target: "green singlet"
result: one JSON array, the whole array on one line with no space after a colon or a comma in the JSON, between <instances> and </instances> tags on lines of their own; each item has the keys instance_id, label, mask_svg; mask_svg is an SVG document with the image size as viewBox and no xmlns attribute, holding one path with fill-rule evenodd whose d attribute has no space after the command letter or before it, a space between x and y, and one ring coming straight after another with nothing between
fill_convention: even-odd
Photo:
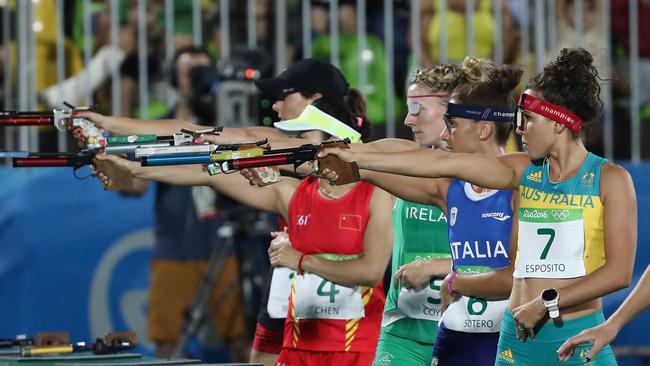
<instances>
[{"instance_id":1,"label":"green singlet","mask_svg":"<svg viewBox=\"0 0 650 366\"><path fill-rule=\"evenodd\" d=\"M387 366L394 362L409 360L411 365L430 365L432 348L437 335L440 310L439 286L442 279L435 279L425 290L417 292L404 290L401 285L390 287L385 305L381 336L376 355L375 365ZM443 212L435 206L414 203L398 199L393 209L394 241L392 263L393 274L403 265L414 261L441 258L451 258L447 233L447 220ZM428 355L426 359L421 358Z\"/></svg>"}]
</instances>

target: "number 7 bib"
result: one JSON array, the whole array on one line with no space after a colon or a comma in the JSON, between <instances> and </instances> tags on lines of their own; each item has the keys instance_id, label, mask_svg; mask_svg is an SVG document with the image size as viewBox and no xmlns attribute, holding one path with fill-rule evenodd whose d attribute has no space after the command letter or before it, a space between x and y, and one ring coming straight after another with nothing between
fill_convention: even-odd
<instances>
[{"instance_id":1,"label":"number 7 bib","mask_svg":"<svg viewBox=\"0 0 650 366\"><path fill-rule=\"evenodd\" d=\"M352 288L339 285L324 279L314 274L307 273L303 275L297 275L294 279L294 288L295 292L293 300L294 314L294 318L299 319L337 319L344 320L360 318L365 316L364 306L361 295L363 287L357 286Z\"/></svg>"},{"instance_id":2,"label":"number 7 bib","mask_svg":"<svg viewBox=\"0 0 650 366\"><path fill-rule=\"evenodd\" d=\"M514 278L554 278L558 279L582 277L586 275L586 271L583 258L584 252L584 225L582 209L561 209L519 208L519 243L517 259L514 274Z\"/></svg>"}]
</instances>

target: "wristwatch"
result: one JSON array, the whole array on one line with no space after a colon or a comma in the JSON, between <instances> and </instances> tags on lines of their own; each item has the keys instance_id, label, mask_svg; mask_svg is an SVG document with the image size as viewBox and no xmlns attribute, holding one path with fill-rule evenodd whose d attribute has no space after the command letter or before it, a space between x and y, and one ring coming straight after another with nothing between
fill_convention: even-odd
<instances>
[{"instance_id":1,"label":"wristwatch","mask_svg":"<svg viewBox=\"0 0 650 366\"><path fill-rule=\"evenodd\" d=\"M542 291L540 296L549 313L549 317L553 319L559 317L559 305L558 307L559 299L559 292L554 288L550 288Z\"/></svg>"}]
</instances>

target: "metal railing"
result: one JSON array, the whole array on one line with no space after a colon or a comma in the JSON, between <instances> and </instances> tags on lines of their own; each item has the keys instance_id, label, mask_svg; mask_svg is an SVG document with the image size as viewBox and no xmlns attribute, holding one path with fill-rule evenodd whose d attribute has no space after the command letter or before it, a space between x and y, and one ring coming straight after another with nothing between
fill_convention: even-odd
<instances>
[{"instance_id":1,"label":"metal railing","mask_svg":"<svg viewBox=\"0 0 650 366\"><path fill-rule=\"evenodd\" d=\"M5 1L2 7L2 21L4 52L4 109L28 110L37 108L35 34L40 29L34 19L34 1L17 1L11 10ZM534 57L534 70L539 73L550 53L558 48L558 29L554 17L560 3L556 0L535 1L521 0L514 3L519 5L520 55L518 62L528 66L529 57ZM266 1L275 23L274 55L275 73L281 72L290 61L287 57L289 22L299 22L302 26L302 37L296 37L302 45L302 57L310 57L313 51L310 14L313 8L310 0L290 3L298 7L302 19L289 19L287 15L290 4L285 0ZM356 0L357 9L374 8L383 10L383 41L385 64L385 119L386 136L394 137L396 128L395 109L395 41L397 36L394 32L395 6L393 0ZM630 19L629 24L630 49L629 54L629 104L631 139L629 145L631 160L638 163L641 159L641 108L638 26L638 1L629 0ZM219 49L221 58L229 55L234 39L231 29L235 22L246 22L246 34L244 43L252 48L258 45L256 7L261 5L255 0L236 2L232 0L220 0L218 4L220 27ZM148 39L146 21L148 8L151 3L145 0L137 0L137 39L139 74L138 98L142 118L148 118L147 108L150 98L147 55ZM411 53L414 67L421 65L425 51L422 47L422 12L423 0L411 0L409 13ZM602 87L605 104L602 124L604 154L610 158L614 156L614 131L613 94L611 82L605 82ZM56 79L59 83L65 78L66 62L63 27L66 23L63 0L40 0L54 2L56 29ZM367 63L363 61L368 49L365 12L357 11L357 27L358 89L365 93L369 80ZM605 31L601 50L591 50L600 53L604 60L603 80L612 79L610 0L598 0L602 15L600 22ZM497 64L504 61L503 17L502 6L511 6L512 1L492 0L492 15L495 26L492 58ZM8 129L5 136L4 148L36 149L40 143L37 128ZM448 27L449 15L447 0L437 0L436 15L440 20L438 62L445 63L449 60ZM329 0L330 61L335 65L340 65L339 38L340 33L338 11L341 6L337 0ZM82 58L87 66L92 58L91 0L81 0L76 5L82 7L83 21L83 37ZM164 33L165 57L170 60L174 52L174 0L164 0ZM467 53L472 54L476 48L475 8L485 0L466 0L465 23ZM583 17L587 11L584 0L574 0L574 14L575 46L583 46L585 27ZM111 74L111 113L118 116L121 110L120 79L119 64L113 63ZM195 45L203 45L203 26L200 0L192 0L192 40ZM110 45L119 47L119 0L107 0L107 5L110 16ZM16 45L15 74L11 68L8 47L12 34ZM231 18L231 10L238 4L246 7L245 17L238 19ZM86 101L92 104L94 96L87 80L83 85ZM173 105L175 93L170 90L166 95L166 104ZM66 144L66 136L62 133L58 138L58 147L63 148ZM526 69L525 77L530 77L532 72Z\"/></svg>"}]
</instances>

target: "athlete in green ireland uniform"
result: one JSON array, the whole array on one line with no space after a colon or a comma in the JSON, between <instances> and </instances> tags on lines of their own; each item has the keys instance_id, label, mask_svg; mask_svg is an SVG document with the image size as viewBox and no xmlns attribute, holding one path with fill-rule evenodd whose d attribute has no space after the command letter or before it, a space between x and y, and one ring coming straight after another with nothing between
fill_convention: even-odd
<instances>
[{"instance_id":1,"label":"athlete in green ireland uniform","mask_svg":"<svg viewBox=\"0 0 650 366\"><path fill-rule=\"evenodd\" d=\"M431 350L438 331L438 321L441 315L439 291L440 279L430 283L428 288L419 291L407 290L397 281L396 285L390 287L386 301L380 339L375 361L375 365L398 365L402 364L429 365L431 361ZM396 273L402 265L418 260L427 260L444 259L443 267L449 272L451 256L447 239L447 219L439 208L397 199L393 211L394 243L393 250L392 273Z\"/></svg>"}]
</instances>

